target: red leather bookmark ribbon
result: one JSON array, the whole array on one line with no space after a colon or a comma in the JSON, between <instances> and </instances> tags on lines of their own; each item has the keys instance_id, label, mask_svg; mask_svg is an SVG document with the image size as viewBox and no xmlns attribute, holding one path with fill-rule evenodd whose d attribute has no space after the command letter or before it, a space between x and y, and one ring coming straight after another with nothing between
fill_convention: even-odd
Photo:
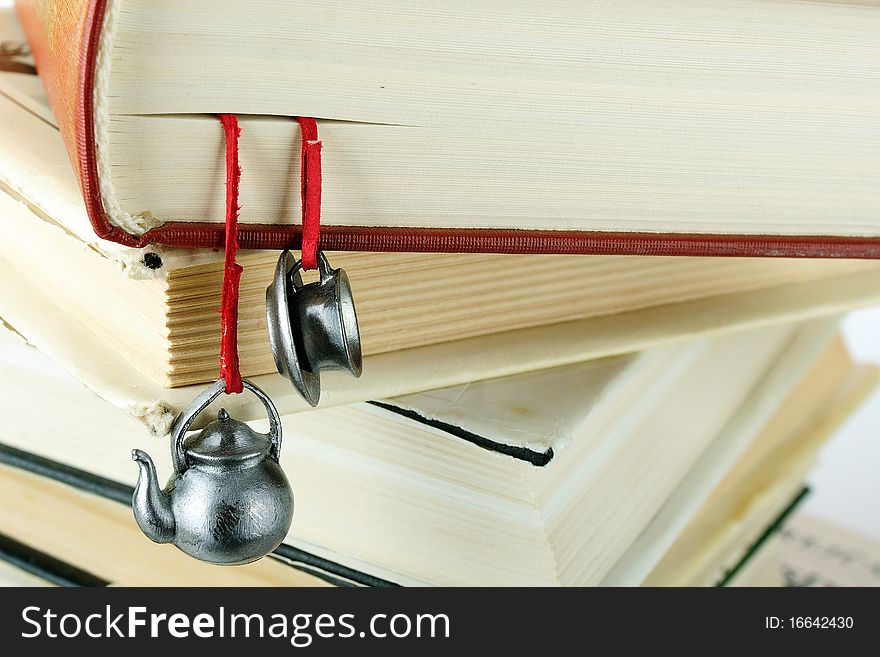
<instances>
[{"instance_id":1,"label":"red leather bookmark ribbon","mask_svg":"<svg viewBox=\"0 0 880 657\"><path fill-rule=\"evenodd\" d=\"M317 265L317 255L320 232L320 222L322 179L321 155L322 143L318 138L317 124L313 118L296 117L301 129L301 188L302 210L302 267L306 270L316 269Z\"/></svg>"},{"instance_id":2,"label":"red leather bookmark ribbon","mask_svg":"<svg viewBox=\"0 0 880 657\"><path fill-rule=\"evenodd\" d=\"M235 260L239 245L238 241L239 187L241 172L239 161L239 138L241 131L236 116L232 114L219 114L219 119L224 129L226 170L225 248L224 269L221 297L221 324L220 377L226 381L226 394L242 393L243 385L240 370L237 336L239 289L242 268ZM302 240L302 268L308 270L317 268L317 255L320 232L320 214L322 181L321 154L322 143L318 139L317 124L313 118L297 117L302 132L301 161Z\"/></svg>"},{"instance_id":3,"label":"red leather bookmark ribbon","mask_svg":"<svg viewBox=\"0 0 880 657\"><path fill-rule=\"evenodd\" d=\"M240 371L237 338L238 303L240 278L243 268L235 262L236 252L239 247L238 240L239 186L241 171L239 164L239 154L238 139L241 131L236 116L232 114L220 114L219 118L224 129L226 148L226 192L224 273L221 297L221 326L220 377L226 380L226 394L242 393L243 387Z\"/></svg>"}]
</instances>

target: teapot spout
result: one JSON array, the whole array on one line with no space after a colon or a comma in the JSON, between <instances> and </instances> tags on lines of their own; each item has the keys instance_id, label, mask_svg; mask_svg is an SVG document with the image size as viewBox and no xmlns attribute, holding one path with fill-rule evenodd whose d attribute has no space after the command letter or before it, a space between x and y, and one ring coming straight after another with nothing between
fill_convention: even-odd
<instances>
[{"instance_id":1,"label":"teapot spout","mask_svg":"<svg viewBox=\"0 0 880 657\"><path fill-rule=\"evenodd\" d=\"M132 501L133 512L137 523L146 536L156 543L167 543L173 540L176 529L176 524L168 495L160 489L155 466L149 455L136 448L132 453L132 459L138 464L139 474Z\"/></svg>"}]
</instances>

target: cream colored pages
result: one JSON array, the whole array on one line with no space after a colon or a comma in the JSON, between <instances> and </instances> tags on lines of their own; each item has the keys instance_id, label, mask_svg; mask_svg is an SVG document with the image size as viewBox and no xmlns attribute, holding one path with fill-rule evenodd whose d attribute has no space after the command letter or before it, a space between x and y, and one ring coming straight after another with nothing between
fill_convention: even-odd
<instances>
[{"instance_id":1,"label":"cream colored pages","mask_svg":"<svg viewBox=\"0 0 880 657\"><path fill-rule=\"evenodd\" d=\"M877 72L877 3L741 0L657 0L649 12L642 5L611 0L586 0L575 3L536 3L529 0L422 0L351 0L320 3L214 0L214 11L204 12L197 2L174 0L110 0L111 95L106 101L111 115L235 112L248 114L305 115L330 119L406 125L583 124L593 110L615 100L624 108L640 99L649 114L648 98L679 99L678 109L692 102L761 95L765 103L802 101L807 109L819 86L842 98L876 99L871 77ZM205 66L217 35L224 35L225 67ZM303 11L308 18L308 30L302 30Z\"/></svg>"},{"instance_id":2,"label":"cream colored pages","mask_svg":"<svg viewBox=\"0 0 880 657\"><path fill-rule=\"evenodd\" d=\"M727 423L715 439L711 449L704 453L624 556L607 575L602 584L613 586L633 586L641 584L663 557L689 523L694 519L707 499L748 449L767 424L778 413L797 385L825 350L837 327L837 319L831 318L816 324L812 331L798 334L789 348L780 356L769 375L763 379L740 409L736 418Z\"/></svg>"},{"instance_id":3,"label":"cream colored pages","mask_svg":"<svg viewBox=\"0 0 880 657\"><path fill-rule=\"evenodd\" d=\"M871 367L854 367L837 343L819 360L744 454L728 472L644 582L649 585L668 585L683 582L699 585L715 584L736 564L766 529L788 507L803 488L807 472L814 462L817 450L877 385L878 371Z\"/></svg>"},{"instance_id":4,"label":"cream colored pages","mask_svg":"<svg viewBox=\"0 0 880 657\"><path fill-rule=\"evenodd\" d=\"M839 313L854 307L880 302L880 273L871 271L835 279L700 300L627 313L510 332L371 356L365 360L363 376L357 380L332 371L323 376L322 406L332 406L370 399L379 399L631 352L675 341ZM154 432L164 433L174 412L186 406L204 386L165 389L154 383L105 346L101 340L0 260L0 317L110 403L144 419ZM283 414L305 410L307 406L281 375L269 374L253 378L274 400ZM230 410L247 419L261 416L260 404L245 394L230 398Z\"/></svg>"},{"instance_id":5,"label":"cream colored pages","mask_svg":"<svg viewBox=\"0 0 880 657\"><path fill-rule=\"evenodd\" d=\"M571 442L570 453L561 451L548 467L533 469L532 481L563 581L582 585L608 583L608 578L634 584L641 581L648 562L658 559L670 544L662 531L657 532L656 519L667 503L686 508L693 496L708 496L712 481L695 484L692 474L711 460L710 453L731 467L736 456L724 452L731 436L755 436L768 411L797 381L807 364L815 358L829 338L828 326L813 322L792 332L790 327L767 328L755 333L740 333L705 344L689 365L684 357L666 366L669 371L622 407L601 417L596 413ZM721 467L712 466L704 479L711 479Z\"/></svg>"},{"instance_id":6,"label":"cream colored pages","mask_svg":"<svg viewBox=\"0 0 880 657\"><path fill-rule=\"evenodd\" d=\"M541 125L505 125L494 133L435 126L406 127L327 121L318 123L323 146L322 221L325 225L398 227L479 228L721 234L878 236L880 204L874 192L880 185L880 95L875 99L856 102L850 111L826 99L819 108L742 107L727 99L698 100L699 116L678 116L666 106L632 109L634 116L623 122L611 107L605 116L587 116L579 129L535 120ZM223 135L218 122L211 116L152 117L124 116L112 119L103 194L111 194L136 233L169 220L221 222L224 217ZM289 119L242 117L241 217L243 222L298 224L301 216L298 188L300 171L298 126Z\"/></svg>"},{"instance_id":7,"label":"cream colored pages","mask_svg":"<svg viewBox=\"0 0 880 657\"><path fill-rule=\"evenodd\" d=\"M880 227L880 7L875 3L745 0L662 0L646 6L612 0L560 3L523 0L394 0L315 3L217 0L209 13L181 0L111 0L97 76L96 114L102 190L115 222L137 232L166 219L223 220L222 134L211 113L316 117L324 144L324 222L339 225L473 227L761 234L878 235ZM287 223L299 222L297 130L292 120L245 119L243 123L242 220ZM224 66L205 65L215 59L221 34Z\"/></svg>"},{"instance_id":8,"label":"cream colored pages","mask_svg":"<svg viewBox=\"0 0 880 657\"><path fill-rule=\"evenodd\" d=\"M554 256L519 256L470 254L338 253L332 255L333 266L345 267L355 290L363 352L370 355L542 325L632 311L636 309L880 268L875 262L846 260ZM177 269L150 280L132 280L114 259L104 257L1 193L0 211L11 239L0 243L0 256L36 287L40 287L63 309L159 384L173 386L208 382L215 376L219 354L221 263ZM239 345L243 372L248 376L275 371L266 333L265 290L277 260L276 252L243 252L239 260L244 267L239 304Z\"/></svg>"}]
</instances>

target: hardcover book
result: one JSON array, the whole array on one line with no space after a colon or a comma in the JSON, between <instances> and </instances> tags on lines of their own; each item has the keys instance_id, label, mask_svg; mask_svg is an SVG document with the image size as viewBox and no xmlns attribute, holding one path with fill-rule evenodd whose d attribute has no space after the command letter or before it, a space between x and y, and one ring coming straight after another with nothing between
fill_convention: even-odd
<instances>
[{"instance_id":1,"label":"hardcover book","mask_svg":"<svg viewBox=\"0 0 880 657\"><path fill-rule=\"evenodd\" d=\"M464 0L246 3L227 0L18 0L17 7L77 174L92 225L101 237L135 247L156 243L189 247L220 247L223 242L223 134L216 113L238 113L242 121L241 246L279 249L299 245L299 129L294 116L317 118L324 146L323 249L336 250L776 256L880 257L880 8L873 3L668 0L651 7L605 0L559 4L512 0L475 3Z\"/></svg>"}]
</instances>

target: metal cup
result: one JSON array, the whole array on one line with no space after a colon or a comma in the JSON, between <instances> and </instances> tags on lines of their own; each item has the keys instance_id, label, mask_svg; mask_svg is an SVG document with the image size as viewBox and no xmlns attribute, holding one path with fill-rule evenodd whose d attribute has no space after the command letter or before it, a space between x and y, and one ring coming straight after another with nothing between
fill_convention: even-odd
<instances>
[{"instance_id":1,"label":"metal cup","mask_svg":"<svg viewBox=\"0 0 880 657\"><path fill-rule=\"evenodd\" d=\"M267 290L267 315L270 343L277 370L289 379L304 398L314 407L320 399L320 372L327 370L346 370L357 378L362 372L362 357L359 332L354 303L348 278L343 270L331 268L322 251L317 254L319 281L303 285L301 274L302 262L294 258L289 251L284 251L279 258L273 282Z\"/></svg>"}]
</instances>

